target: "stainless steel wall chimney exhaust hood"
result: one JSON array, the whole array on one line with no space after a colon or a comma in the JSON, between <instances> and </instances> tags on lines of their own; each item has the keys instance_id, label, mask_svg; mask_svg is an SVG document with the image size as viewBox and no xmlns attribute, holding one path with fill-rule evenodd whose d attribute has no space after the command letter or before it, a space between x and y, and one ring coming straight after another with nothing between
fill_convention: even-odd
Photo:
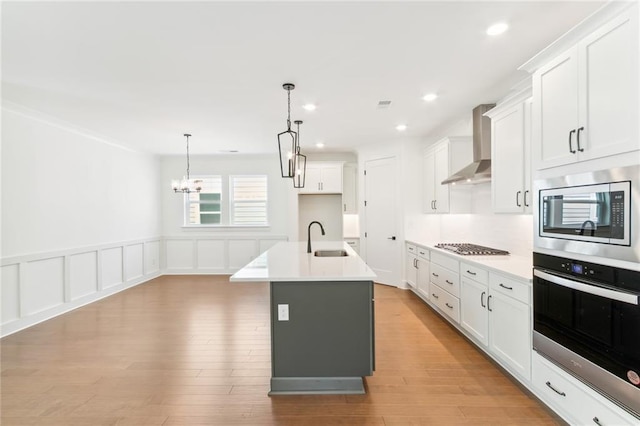
<instances>
[{"instance_id":1,"label":"stainless steel wall chimney exhaust hood","mask_svg":"<svg viewBox=\"0 0 640 426\"><path fill-rule=\"evenodd\" d=\"M473 184L490 181L491 177L491 119L482 115L494 107L496 104L483 104L474 108L472 113L473 129L473 163L456 172L445 180L441 182L443 185L452 183L469 184Z\"/></svg>"}]
</instances>

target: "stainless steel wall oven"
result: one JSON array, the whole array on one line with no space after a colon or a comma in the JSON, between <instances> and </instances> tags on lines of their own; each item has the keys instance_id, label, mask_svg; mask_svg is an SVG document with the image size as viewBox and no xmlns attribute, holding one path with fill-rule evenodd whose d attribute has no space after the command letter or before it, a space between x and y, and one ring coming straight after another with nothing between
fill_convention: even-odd
<instances>
[{"instance_id":1,"label":"stainless steel wall oven","mask_svg":"<svg viewBox=\"0 0 640 426\"><path fill-rule=\"evenodd\" d=\"M550 359L640 417L640 272L546 254L534 253L534 280L533 284L534 318L533 347L536 351Z\"/></svg>"}]
</instances>

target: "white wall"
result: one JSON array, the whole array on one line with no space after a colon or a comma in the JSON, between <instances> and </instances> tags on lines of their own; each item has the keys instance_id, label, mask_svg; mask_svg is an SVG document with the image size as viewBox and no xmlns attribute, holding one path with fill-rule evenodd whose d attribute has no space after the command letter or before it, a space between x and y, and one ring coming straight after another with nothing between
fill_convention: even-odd
<instances>
[{"instance_id":1,"label":"white wall","mask_svg":"<svg viewBox=\"0 0 640 426\"><path fill-rule=\"evenodd\" d=\"M186 156L165 156L161 158L161 187L160 194L162 210L162 229L164 253L163 272L171 274L233 273L279 241L286 241L292 235L297 235L297 229L291 229L291 224L298 213L292 209L293 198L298 196L291 179L281 178L278 155L247 155L237 154L218 156L191 156L190 165L190 176L205 175L223 175L223 186L227 175L263 174L268 176L268 227L184 227L184 206L183 195L174 193L170 188L171 179L180 179L186 172Z\"/></svg>"},{"instance_id":2,"label":"white wall","mask_svg":"<svg viewBox=\"0 0 640 426\"><path fill-rule=\"evenodd\" d=\"M1 284L2 310L1 314L2 334L7 334L152 278L160 274L160 242L159 163L156 157L122 148L109 141L51 117L5 102L2 111L2 280Z\"/></svg>"}]
</instances>

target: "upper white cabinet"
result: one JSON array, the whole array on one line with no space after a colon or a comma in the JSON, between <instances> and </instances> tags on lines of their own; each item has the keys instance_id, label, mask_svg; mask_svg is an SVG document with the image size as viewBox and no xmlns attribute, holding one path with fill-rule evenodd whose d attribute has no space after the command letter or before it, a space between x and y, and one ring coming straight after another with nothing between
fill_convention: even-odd
<instances>
[{"instance_id":1,"label":"upper white cabinet","mask_svg":"<svg viewBox=\"0 0 640 426\"><path fill-rule=\"evenodd\" d=\"M308 162L306 166L305 187L300 189L298 193L305 194L331 193L336 194L342 193L343 189L343 165L339 162Z\"/></svg>"},{"instance_id":2,"label":"upper white cabinet","mask_svg":"<svg viewBox=\"0 0 640 426\"><path fill-rule=\"evenodd\" d=\"M640 148L637 119L639 111L638 104L638 13L635 6L603 25L562 54L539 68L533 75L533 141L535 166L537 170L628 152Z\"/></svg>"},{"instance_id":3,"label":"upper white cabinet","mask_svg":"<svg viewBox=\"0 0 640 426\"><path fill-rule=\"evenodd\" d=\"M355 214L358 212L357 203L357 165L354 163L348 163L344 165L343 174L343 214Z\"/></svg>"},{"instance_id":4,"label":"upper white cabinet","mask_svg":"<svg viewBox=\"0 0 640 426\"><path fill-rule=\"evenodd\" d=\"M532 204L531 181L531 111L532 105L530 97L532 89L528 88L495 107L486 114L491 118L492 149L492 197L493 211L497 213L530 213Z\"/></svg>"},{"instance_id":5,"label":"upper white cabinet","mask_svg":"<svg viewBox=\"0 0 640 426\"><path fill-rule=\"evenodd\" d=\"M472 145L470 137L448 137L436 143L425 151L423 157L423 213L430 213L468 212L465 200L460 203L453 203L454 209L450 200L450 186L440 184L450 175L472 162Z\"/></svg>"}]
</instances>

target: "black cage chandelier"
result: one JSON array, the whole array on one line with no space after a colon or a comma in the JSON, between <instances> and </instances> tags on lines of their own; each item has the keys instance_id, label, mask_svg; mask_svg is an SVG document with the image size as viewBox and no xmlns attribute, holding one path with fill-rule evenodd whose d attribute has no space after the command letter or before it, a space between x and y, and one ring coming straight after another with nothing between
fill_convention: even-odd
<instances>
[{"instance_id":1,"label":"black cage chandelier","mask_svg":"<svg viewBox=\"0 0 640 426\"><path fill-rule=\"evenodd\" d=\"M287 130L278 134L278 145L282 178L293 178L294 188L300 188L304 187L306 168L306 157L300 153L299 140L299 133L291 130L291 120L290 115L291 111L290 102L290 96L291 90L295 89L295 85L291 83L285 83L282 87L287 91L288 103ZM303 121L296 121L299 130L299 125Z\"/></svg>"}]
</instances>

